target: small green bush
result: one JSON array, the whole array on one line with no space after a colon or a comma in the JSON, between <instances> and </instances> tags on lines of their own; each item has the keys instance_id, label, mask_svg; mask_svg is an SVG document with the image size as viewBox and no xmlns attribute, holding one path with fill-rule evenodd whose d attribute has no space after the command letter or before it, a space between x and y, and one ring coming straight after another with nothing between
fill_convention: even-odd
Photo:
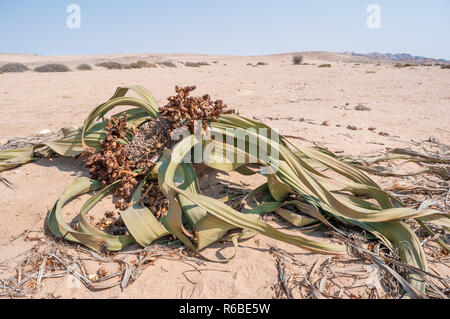
<instances>
[{"instance_id":1,"label":"small green bush","mask_svg":"<svg viewBox=\"0 0 450 319\"><path fill-rule=\"evenodd\" d=\"M62 64L50 63L52 64L48 64L38 67L37 67L33 70L36 72L67 72L71 71L68 67Z\"/></svg>"},{"instance_id":2,"label":"small green bush","mask_svg":"<svg viewBox=\"0 0 450 319\"><path fill-rule=\"evenodd\" d=\"M200 66L196 63L192 62L187 62L186 61L185 66L190 67L198 67Z\"/></svg>"},{"instance_id":3,"label":"small green bush","mask_svg":"<svg viewBox=\"0 0 450 319\"><path fill-rule=\"evenodd\" d=\"M103 63L98 63L95 65L102 67L104 67L108 69L123 69L124 67L124 65L120 63L114 62L101 62Z\"/></svg>"},{"instance_id":4,"label":"small green bush","mask_svg":"<svg viewBox=\"0 0 450 319\"><path fill-rule=\"evenodd\" d=\"M15 72L23 72L28 70L30 69L23 64L19 63L8 63L0 67L0 71L4 73Z\"/></svg>"},{"instance_id":5,"label":"small green bush","mask_svg":"<svg viewBox=\"0 0 450 319\"><path fill-rule=\"evenodd\" d=\"M304 58L303 55L294 55L292 59L294 65L301 65L303 61Z\"/></svg>"},{"instance_id":6,"label":"small green bush","mask_svg":"<svg viewBox=\"0 0 450 319\"><path fill-rule=\"evenodd\" d=\"M82 64L78 65L76 69L79 70L85 71L86 70L92 70L92 67L90 65L86 64Z\"/></svg>"},{"instance_id":7,"label":"small green bush","mask_svg":"<svg viewBox=\"0 0 450 319\"><path fill-rule=\"evenodd\" d=\"M146 62L148 61L139 60L141 61L137 61L136 64L140 66L142 68L151 68L156 67L156 65L151 63Z\"/></svg>"},{"instance_id":8,"label":"small green bush","mask_svg":"<svg viewBox=\"0 0 450 319\"><path fill-rule=\"evenodd\" d=\"M168 67L176 68L177 66L173 63L169 61L164 61L162 62L156 62L157 64L162 65Z\"/></svg>"}]
</instances>

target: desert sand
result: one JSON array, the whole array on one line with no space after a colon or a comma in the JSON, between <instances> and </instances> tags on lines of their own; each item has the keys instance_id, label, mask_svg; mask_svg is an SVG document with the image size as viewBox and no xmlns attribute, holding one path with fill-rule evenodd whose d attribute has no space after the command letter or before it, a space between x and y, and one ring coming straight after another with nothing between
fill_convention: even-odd
<instances>
[{"instance_id":1,"label":"desert sand","mask_svg":"<svg viewBox=\"0 0 450 319\"><path fill-rule=\"evenodd\" d=\"M395 69L391 63L380 63L371 60L355 61L341 54L321 52L304 53L306 65L292 65L292 54L247 57L174 54L145 54L97 56L65 56L61 57L0 54L0 65L7 62L21 62L32 68L51 62L63 63L74 71L65 73L40 73L32 72L0 74L0 145L15 137L34 135L45 128L55 132L63 127L81 124L92 108L107 100L119 85L141 85L150 90L160 104L164 106L166 97L173 95L175 86L197 85L196 95L208 93L215 99L219 98L242 115L260 120L279 130L281 134L292 136L294 141L306 146L318 145L337 153L358 156L381 155L389 148L401 147L421 150L411 142L433 139L450 145L450 70L421 66ZM96 292L90 291L82 285L78 288L68 286L66 277L46 279L35 298L61 297L67 298L277 298L278 271L275 258L270 252L271 247L283 249L305 264L296 268L297 276L305 276L314 264L331 258L337 269L358 269L367 275L371 266L349 257L335 257L311 253L301 249L263 237L258 236L241 243L236 257L227 263L206 262L195 266L202 272L192 271L194 266L178 261L159 259L144 269L139 278L123 291L118 287ZM23 253L41 241L26 240L27 236L48 240L44 235L44 224L46 216L66 184L76 177L89 175L80 160L58 158L43 159L0 174L15 186L11 189L0 183L0 215L0 279L15 275L9 272ZM178 68L161 67L125 70L108 70L93 65L99 62L110 61L129 63L137 60L156 61L172 61ZM213 257L229 256L234 252L231 245L217 243L205 250L205 255ZM65 210L69 221L87 197L82 197L71 202ZM102 214L104 210L114 208L107 196L91 214ZM242 185L242 181L259 186L260 180L249 180L233 174L228 180ZM364 296L366 287L339 294L345 298ZM449 266L429 263L441 275L450 275ZM207 61L209 65L196 68L186 67L180 62L196 62ZM94 67L92 71L79 71L74 69L81 63L87 63ZM374 176L381 186L389 185L394 179ZM101 266L99 262L92 262L89 266L92 274ZM358 103L368 107L369 111L354 110ZM330 63L332 68L317 68L320 63ZM268 65L251 66L258 62L264 62ZM357 281L364 286L366 282L364 278Z\"/></svg>"}]
</instances>

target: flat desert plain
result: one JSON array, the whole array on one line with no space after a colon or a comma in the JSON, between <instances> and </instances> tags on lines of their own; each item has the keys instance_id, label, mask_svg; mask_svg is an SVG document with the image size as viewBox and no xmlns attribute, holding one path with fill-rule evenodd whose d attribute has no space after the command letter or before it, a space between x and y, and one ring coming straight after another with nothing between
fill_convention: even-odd
<instances>
[{"instance_id":1,"label":"flat desert plain","mask_svg":"<svg viewBox=\"0 0 450 319\"><path fill-rule=\"evenodd\" d=\"M388 148L398 147L421 151L420 143L431 139L450 145L450 70L432 66L394 68L393 64L367 60L355 61L342 54L311 52L304 54L304 65L292 65L292 54L261 56L218 56L175 54L140 54L97 56L45 56L0 54L0 65L9 62L19 62L28 65L30 69L50 62L66 64L73 71L64 73L38 73L32 71L0 74L0 145L14 138L35 135L46 129L56 133L61 127L80 126L92 108L107 100L118 86L140 85L150 90L160 104L164 105L168 96L173 95L175 86L197 85L194 95L210 94L213 99L220 99L243 115L263 121L304 146L321 146L339 154L365 157L384 154ZM285 296L279 291L280 267L273 249L281 249L295 258L298 266L289 269L293 279L301 283L293 291L294 297L306 297L298 287L304 287L314 265L331 265L335 274L358 273L362 276L337 276L329 291L335 297L350 298L367 297L367 282L377 277L376 268L353 257L316 254L261 236L239 243L236 257L227 263L184 261L156 258L143 270L138 279L124 289L118 287L94 292L82 285L70 284L66 277L44 279L36 298L273 298ZM55 158L44 159L1 173L14 187L10 188L0 182L0 278L5 280L16 275L15 268L32 247L53 240L44 233L46 216L66 185L77 176L89 176L80 159ZM164 67L118 70L107 70L94 64L109 61L127 63L139 61L172 61L177 68ZM205 256L221 259L234 253L233 245L217 243L204 250ZM259 185L262 180L222 174L218 180L233 186ZM86 273L95 277L98 267L105 267L109 274L116 270L96 259L86 263ZM64 211L69 221L88 197L83 196L72 201ZM105 210L114 208L107 196L91 213L101 216ZM447 278L450 272L448 264L430 262L430 267ZM395 182L394 178L373 176L385 188ZM84 62L94 67L92 71L77 71L76 66ZM209 62L201 67L186 67L184 62ZM354 108L359 104L369 109L360 112ZM330 68L318 68L321 63L331 63ZM116 258L134 258L119 253ZM389 297L382 288L378 295ZM311 236L321 237L319 231ZM58 241L55 245L68 245ZM259 61L266 64L255 66Z\"/></svg>"}]
</instances>

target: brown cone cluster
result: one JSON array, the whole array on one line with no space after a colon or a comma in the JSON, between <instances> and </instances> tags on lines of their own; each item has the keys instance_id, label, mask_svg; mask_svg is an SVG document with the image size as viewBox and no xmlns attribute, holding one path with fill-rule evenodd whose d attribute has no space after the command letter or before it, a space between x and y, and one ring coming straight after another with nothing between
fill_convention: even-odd
<instances>
[{"instance_id":1,"label":"brown cone cluster","mask_svg":"<svg viewBox=\"0 0 450 319\"><path fill-rule=\"evenodd\" d=\"M221 100L212 101L208 93L200 97L191 97L189 93L196 89L196 86L181 87L177 86L175 88L177 95L168 97L168 105L159 108L162 117L167 117L172 124L172 128L175 129L179 127L187 127L192 133L194 129L194 121L202 121L203 128L206 129L208 119L209 120L214 120L222 114L231 114L236 112L233 110L224 110L228 106Z\"/></svg>"},{"instance_id":2,"label":"brown cone cluster","mask_svg":"<svg viewBox=\"0 0 450 319\"><path fill-rule=\"evenodd\" d=\"M135 168L135 163L127 159L128 145L124 145L117 140L124 139L126 134L135 135L137 130L133 129L128 129L126 117L122 119L111 118L107 124L106 129L106 137L104 141L100 142L101 148L100 152L94 154L89 157L86 165L92 178L101 182L103 186L109 185L118 179L122 179L121 183L114 191L114 196L122 198L128 199L134 186L137 185L136 175L133 171ZM117 201L116 207L121 209L125 208L121 201Z\"/></svg>"},{"instance_id":3,"label":"brown cone cluster","mask_svg":"<svg viewBox=\"0 0 450 319\"><path fill-rule=\"evenodd\" d=\"M162 193L157 182L148 184L144 193L143 194L141 201L143 205L149 208L149 209L158 219L163 216L168 212L168 201L166 197Z\"/></svg>"},{"instance_id":4,"label":"brown cone cluster","mask_svg":"<svg viewBox=\"0 0 450 319\"><path fill-rule=\"evenodd\" d=\"M110 211L106 211L104 215L100 220L96 221L95 221L93 216L90 216L91 221L97 229L99 229L113 235L124 235L126 232L126 227L121 217L119 216L115 216L114 212Z\"/></svg>"},{"instance_id":5,"label":"brown cone cluster","mask_svg":"<svg viewBox=\"0 0 450 319\"><path fill-rule=\"evenodd\" d=\"M131 195L137 185L151 168L156 164L165 148L173 146L177 141L171 139L171 132L177 128L184 127L193 133L195 121L202 121L203 130L207 128L207 121L214 120L222 114L236 113L234 110L225 110L227 106L220 100L212 101L208 94L198 97L192 97L188 95L197 87L191 86L181 88L176 85L175 90L177 95L169 97L167 105L159 108L161 115L158 119L149 121L141 125L138 130L128 127L126 116L119 119L111 117L106 127L106 139L100 143L102 148L96 153L90 155L86 164L92 179L100 181L104 187L121 178L120 184L114 189L113 194L115 198L115 207L121 210L128 208ZM168 210L168 202L161 192L157 183L149 181L143 190L143 195L140 202L147 207L158 218L166 214ZM131 142L126 145L122 145L121 140L127 140Z\"/></svg>"},{"instance_id":6,"label":"brown cone cluster","mask_svg":"<svg viewBox=\"0 0 450 319\"><path fill-rule=\"evenodd\" d=\"M154 163L151 163L151 159L148 155L146 157L129 159L130 145L138 146L132 143L125 146L117 140L120 139L127 139L128 136L136 137L138 134L137 130L133 128L128 128L125 116L119 119L111 118L107 124L105 140L100 143L102 149L97 153L90 155L86 164L89 169L91 178L100 181L103 187L108 185L119 179L122 180L113 193L115 200L115 207L121 210L128 209L130 196L138 183ZM141 199L141 203L149 208L152 213L158 218L166 214L168 210L168 202L161 192L157 182L150 181L143 189L143 195ZM96 225L101 229L109 225L105 220L104 224ZM148 134L152 142L155 142L155 134ZM143 168L144 170L138 174L133 170ZM155 147L157 152L162 152L163 147ZM141 135L147 131L139 129ZM169 134L166 129L164 134Z\"/></svg>"}]
</instances>

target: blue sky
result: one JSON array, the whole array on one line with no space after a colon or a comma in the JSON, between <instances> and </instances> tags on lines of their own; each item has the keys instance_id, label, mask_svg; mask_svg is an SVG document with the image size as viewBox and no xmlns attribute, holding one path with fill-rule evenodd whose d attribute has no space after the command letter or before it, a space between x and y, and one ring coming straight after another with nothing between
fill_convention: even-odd
<instances>
[{"instance_id":1,"label":"blue sky","mask_svg":"<svg viewBox=\"0 0 450 319\"><path fill-rule=\"evenodd\" d=\"M374 52L408 53L430 57L450 59L450 0L421 1L413 0L347 0L343 1L329 0L274 0L270 1L262 0L184 0L127 0L0 0L0 52L50 55L128 53L188 53L254 55L317 50L342 52L349 50L362 53ZM368 14L365 9L371 2L381 7L381 29L370 29L365 25ZM81 7L81 29L69 29L66 25L67 14L66 9L73 2Z\"/></svg>"}]
</instances>

